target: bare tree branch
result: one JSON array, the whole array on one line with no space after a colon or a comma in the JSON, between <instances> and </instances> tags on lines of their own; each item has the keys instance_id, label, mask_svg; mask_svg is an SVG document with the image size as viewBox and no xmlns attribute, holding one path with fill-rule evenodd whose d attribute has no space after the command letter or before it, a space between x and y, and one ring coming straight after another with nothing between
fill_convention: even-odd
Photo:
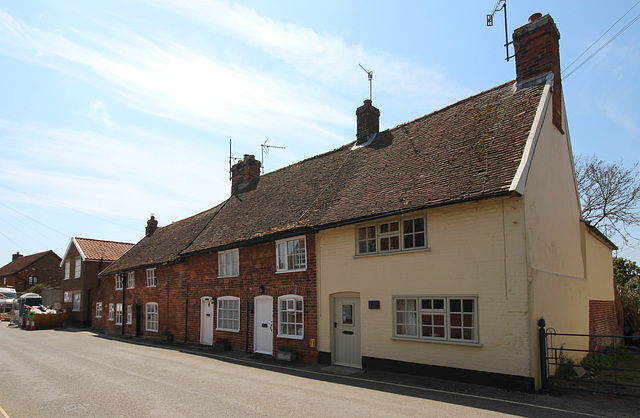
<instances>
[{"instance_id":1,"label":"bare tree branch","mask_svg":"<svg viewBox=\"0 0 640 418\"><path fill-rule=\"evenodd\" d=\"M622 161L611 163L606 163L594 156L577 156L574 161L578 191L582 208L582 215L584 219L600 229L610 239L618 235L626 245L640 244L640 239L629 234L629 228L640 225L640 182L637 162L630 168L625 168Z\"/></svg>"}]
</instances>

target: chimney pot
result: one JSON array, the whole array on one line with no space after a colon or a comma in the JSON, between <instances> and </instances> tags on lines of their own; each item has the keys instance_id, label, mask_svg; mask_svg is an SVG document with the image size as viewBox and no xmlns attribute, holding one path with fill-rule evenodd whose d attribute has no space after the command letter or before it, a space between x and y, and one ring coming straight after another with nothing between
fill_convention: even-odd
<instances>
[{"instance_id":1,"label":"chimney pot","mask_svg":"<svg viewBox=\"0 0 640 418\"><path fill-rule=\"evenodd\" d=\"M529 22L530 23L542 17L542 14L538 12L531 15L528 20Z\"/></svg>"}]
</instances>

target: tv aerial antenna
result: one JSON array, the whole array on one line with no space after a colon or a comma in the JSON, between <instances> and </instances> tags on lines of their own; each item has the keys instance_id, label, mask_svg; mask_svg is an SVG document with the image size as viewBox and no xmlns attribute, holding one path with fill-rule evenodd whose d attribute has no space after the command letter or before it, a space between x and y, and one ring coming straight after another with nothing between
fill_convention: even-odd
<instances>
[{"instance_id":1,"label":"tv aerial antenna","mask_svg":"<svg viewBox=\"0 0 640 418\"><path fill-rule=\"evenodd\" d=\"M372 100L372 87L373 71L370 71L366 69L363 65L359 63L360 68L367 73L370 87L370 100Z\"/></svg>"},{"instance_id":2,"label":"tv aerial antenna","mask_svg":"<svg viewBox=\"0 0 640 418\"><path fill-rule=\"evenodd\" d=\"M265 166L264 162L264 158L265 154L268 155L270 151L270 148L282 149L286 149L286 147L280 146L271 145L267 145L267 143L269 139L269 137L267 137L267 138L263 144L261 144L261 153L262 151L261 160L262 164L261 165L261 174L264 174L264 166Z\"/></svg>"},{"instance_id":3,"label":"tv aerial antenna","mask_svg":"<svg viewBox=\"0 0 640 418\"><path fill-rule=\"evenodd\" d=\"M509 41L508 37L507 14L507 7L506 0L498 0L498 1L492 12L486 16L487 22L487 26L493 26L493 19L495 14L500 10L504 10L504 19L505 37L505 41L506 61L510 61L508 60L516 55L509 55L509 45L513 43Z\"/></svg>"},{"instance_id":4,"label":"tv aerial antenna","mask_svg":"<svg viewBox=\"0 0 640 418\"><path fill-rule=\"evenodd\" d=\"M229 142L229 179L231 182L232 178L232 169L233 163L241 159L239 158L237 158L232 155L232 139L230 139Z\"/></svg>"}]
</instances>

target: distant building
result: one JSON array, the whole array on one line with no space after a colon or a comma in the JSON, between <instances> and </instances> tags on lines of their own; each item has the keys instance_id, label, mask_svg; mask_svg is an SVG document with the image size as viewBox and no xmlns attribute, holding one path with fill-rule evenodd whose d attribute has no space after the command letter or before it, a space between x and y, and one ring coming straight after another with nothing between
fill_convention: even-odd
<instances>
[{"instance_id":1,"label":"distant building","mask_svg":"<svg viewBox=\"0 0 640 418\"><path fill-rule=\"evenodd\" d=\"M72 325L89 326L91 322L90 308L93 295L98 286L98 274L130 249L135 244L73 237L66 251L62 261L58 263L58 269L62 278L63 307L67 312L67 323Z\"/></svg>"},{"instance_id":2,"label":"distant building","mask_svg":"<svg viewBox=\"0 0 640 418\"><path fill-rule=\"evenodd\" d=\"M45 284L53 287L60 286L61 280L61 272L59 267L60 257L51 250L43 252L29 255L23 255L18 252L12 255L12 261L4 266L0 267L0 286L5 287L11 287L15 288L17 292L25 292L27 289L36 284Z\"/></svg>"}]
</instances>

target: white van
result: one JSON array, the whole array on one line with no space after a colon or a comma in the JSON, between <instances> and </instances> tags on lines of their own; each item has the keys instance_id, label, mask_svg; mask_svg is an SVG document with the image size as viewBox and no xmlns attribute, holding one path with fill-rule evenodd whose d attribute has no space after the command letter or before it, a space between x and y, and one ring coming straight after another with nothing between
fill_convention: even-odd
<instances>
[{"instance_id":1,"label":"white van","mask_svg":"<svg viewBox=\"0 0 640 418\"><path fill-rule=\"evenodd\" d=\"M15 289L13 288L0 287L0 313L10 312L15 301L17 303L17 294Z\"/></svg>"}]
</instances>

